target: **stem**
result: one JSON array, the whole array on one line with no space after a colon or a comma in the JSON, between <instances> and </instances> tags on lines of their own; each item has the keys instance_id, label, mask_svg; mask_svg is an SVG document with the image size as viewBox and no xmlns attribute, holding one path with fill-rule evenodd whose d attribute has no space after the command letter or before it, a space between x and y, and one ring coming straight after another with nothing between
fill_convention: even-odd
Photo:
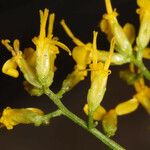
<instances>
[{"instance_id":1,"label":"stem","mask_svg":"<svg viewBox=\"0 0 150 150\"><path fill-rule=\"evenodd\" d=\"M59 109L55 111L45 115L44 118L49 119L56 117L58 117L62 115L63 114L61 110Z\"/></svg>"},{"instance_id":2,"label":"stem","mask_svg":"<svg viewBox=\"0 0 150 150\"><path fill-rule=\"evenodd\" d=\"M142 59L143 57L143 53L144 49L142 49L138 47L137 46L138 50L137 48L137 53L136 57L133 57L132 59L135 64L139 69L143 75L144 75L146 79L150 80L150 72L145 66Z\"/></svg>"},{"instance_id":3,"label":"stem","mask_svg":"<svg viewBox=\"0 0 150 150\"><path fill-rule=\"evenodd\" d=\"M138 67L147 80L150 80L150 71L147 69L142 61L135 61L136 66Z\"/></svg>"},{"instance_id":4,"label":"stem","mask_svg":"<svg viewBox=\"0 0 150 150\"><path fill-rule=\"evenodd\" d=\"M93 112L89 112L88 115L89 113L88 118L88 128L90 129L94 128L94 123L93 116Z\"/></svg>"},{"instance_id":5,"label":"stem","mask_svg":"<svg viewBox=\"0 0 150 150\"><path fill-rule=\"evenodd\" d=\"M74 114L67 109L60 100L57 96L57 95L52 92L51 90L47 89L46 88L45 93L58 107L61 111L62 111L63 115L67 117L75 123L77 124L86 130L90 133L92 134L104 143L110 148L114 150L125 150L125 149L112 140L108 138L108 137L104 135L99 131L95 128L91 129L89 129L85 121L84 121Z\"/></svg>"}]
</instances>

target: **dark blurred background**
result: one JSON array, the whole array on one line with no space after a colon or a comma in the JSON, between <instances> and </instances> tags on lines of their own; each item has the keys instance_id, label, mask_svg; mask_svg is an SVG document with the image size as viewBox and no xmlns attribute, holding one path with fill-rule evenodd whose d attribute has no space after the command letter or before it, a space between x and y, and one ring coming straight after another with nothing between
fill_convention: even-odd
<instances>
[{"instance_id":1,"label":"dark blurred background","mask_svg":"<svg viewBox=\"0 0 150 150\"><path fill-rule=\"evenodd\" d=\"M11 41L17 38L20 39L21 45L21 49L31 46L34 47L30 39L39 34L39 9L49 8L51 12L56 12L56 19L54 29L54 35L59 37L60 41L61 41L68 45L71 49L75 46L65 33L59 23L63 17L66 21L66 22L76 36L86 43L92 40L92 31L95 30L99 31L99 22L105 11L104 0L56 0L58 1L50 0L15 0L11 1L7 0L0 0L0 40L8 37ZM13 130L9 131L5 129L0 129L0 149L3 150L60 150L87 150L96 149L107 150L108 148L101 142L78 126L73 123L65 117L61 117L52 120L50 126L33 127L35 126L16 126ZM131 114L124 116L118 118L118 130L113 139L130 150L150 150L150 118L144 109L140 106L138 110ZM31 107L39 107L47 113L56 109L54 105L46 96L36 97L31 97L24 89L22 84L23 78L21 77L14 79L0 72L0 112L7 106L14 108ZM102 103L103 106L108 110L115 107L120 101L124 101L132 97L134 93L134 89L121 80L120 81L118 73L120 69L127 68L127 64L121 67L111 67L112 73L109 77L109 80L106 94ZM82 82L71 91L64 96L63 101L66 106L76 114L80 116L84 119L86 119L86 117L82 110L83 107L86 102L86 96L89 86L89 77L84 81ZM135 0L113 0L112 2L114 7L116 8L120 15L118 16L119 22L123 25L127 22L132 22L138 30L139 21L135 11L137 7ZM51 88L55 92L59 90L63 80L69 72L71 72L74 64L73 60L62 50L58 56L56 63L57 69L54 82ZM11 57L10 53L0 44L0 69L3 63ZM109 49L108 43L103 33L99 33L98 42L98 48L105 49ZM97 127L101 130L101 124Z\"/></svg>"}]
</instances>

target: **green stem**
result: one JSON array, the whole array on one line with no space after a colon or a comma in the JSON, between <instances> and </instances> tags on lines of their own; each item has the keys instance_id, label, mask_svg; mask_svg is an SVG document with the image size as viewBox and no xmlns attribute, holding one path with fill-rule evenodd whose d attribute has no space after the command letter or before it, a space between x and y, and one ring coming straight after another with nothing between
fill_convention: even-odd
<instances>
[{"instance_id":1,"label":"green stem","mask_svg":"<svg viewBox=\"0 0 150 150\"><path fill-rule=\"evenodd\" d=\"M108 137L104 135L99 131L95 128L91 129L89 129L85 121L84 121L74 114L67 109L60 100L57 96L57 95L52 92L51 90L47 89L46 88L45 93L58 107L62 112L64 116L68 117L71 120L75 123L77 124L86 130L90 133L92 134L104 143L109 147L114 150L125 150L125 149L112 140L108 138Z\"/></svg>"},{"instance_id":2,"label":"green stem","mask_svg":"<svg viewBox=\"0 0 150 150\"><path fill-rule=\"evenodd\" d=\"M136 57L133 57L132 59L135 64L139 69L143 75L144 75L146 79L150 80L150 72L145 66L142 59L143 57L143 53L144 49L138 48Z\"/></svg>"},{"instance_id":3,"label":"green stem","mask_svg":"<svg viewBox=\"0 0 150 150\"><path fill-rule=\"evenodd\" d=\"M62 115L63 114L61 110L59 109L55 111L48 114L44 115L44 118L49 119L56 117L58 117Z\"/></svg>"},{"instance_id":4,"label":"green stem","mask_svg":"<svg viewBox=\"0 0 150 150\"><path fill-rule=\"evenodd\" d=\"M88 117L88 128L90 129L94 128L94 126L93 113L91 112L87 113L89 114Z\"/></svg>"}]
</instances>

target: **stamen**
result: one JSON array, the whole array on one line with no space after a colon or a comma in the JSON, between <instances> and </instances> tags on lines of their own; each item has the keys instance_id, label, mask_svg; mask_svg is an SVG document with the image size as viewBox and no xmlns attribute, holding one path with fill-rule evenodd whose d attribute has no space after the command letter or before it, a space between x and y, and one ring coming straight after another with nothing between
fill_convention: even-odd
<instances>
[{"instance_id":1,"label":"stamen","mask_svg":"<svg viewBox=\"0 0 150 150\"><path fill-rule=\"evenodd\" d=\"M65 20L61 20L60 24L61 24L67 34L73 41L76 45L80 46L84 46L84 43L74 36L74 35L67 25L66 26Z\"/></svg>"}]
</instances>

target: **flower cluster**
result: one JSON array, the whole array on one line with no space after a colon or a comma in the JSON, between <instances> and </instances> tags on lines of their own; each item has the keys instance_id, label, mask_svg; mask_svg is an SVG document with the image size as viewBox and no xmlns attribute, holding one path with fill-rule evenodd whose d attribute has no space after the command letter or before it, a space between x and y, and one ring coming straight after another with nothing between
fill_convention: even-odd
<instances>
[{"instance_id":1,"label":"flower cluster","mask_svg":"<svg viewBox=\"0 0 150 150\"><path fill-rule=\"evenodd\" d=\"M100 120L102 122L103 130L107 136L114 136L117 130L118 117L124 115L134 112L140 103L150 115L150 89L146 84L145 79L150 80L150 72L143 63L143 59L150 59L150 49L148 46L150 39L150 0L136 0L139 7L136 12L139 14L140 26L137 37L134 26L130 23L126 23L122 28L117 19L118 14L116 10L112 8L110 0L105 0L106 10L106 14L104 14L99 26L100 26L101 31L105 33L107 38L110 43L110 47L109 51L105 50L97 50L97 40L98 32L93 30L93 41L86 43L83 42L75 36L67 25L63 19L60 23L67 35L71 38L75 45L72 51L64 44L58 41L58 37L53 36L53 30L55 15L53 14L49 14L49 10L45 9L44 11L40 10L40 30L39 35L33 38L32 41L36 48L34 49L30 47L26 48L22 51L20 49L20 43L18 39L14 40L12 47L8 39L2 41L2 43L11 53L13 57L6 61L2 68L2 72L15 78L19 77L18 67L24 75L25 80L23 83L26 91L31 95L38 96L45 94L57 105L58 110L45 115L42 110L35 108L29 108L13 109L8 107L4 110L0 119L0 123L1 127L5 127L12 130L14 126L20 124L33 124L36 126L49 123L49 119L62 115L67 117L96 136L95 129ZM122 65L125 64L130 64L127 70L120 71L120 77L135 88L135 94L130 99L120 103L114 108L107 110L103 107L101 103L107 90L107 86L108 78L111 73L110 66L113 65ZM90 87L87 93L87 100L84 104L83 110L88 117L88 121L84 122L74 114L67 109L60 100L65 93L69 91L81 81L85 79L90 74ZM59 52L59 48L63 49L68 52L75 62L75 65L73 70L64 80L60 89L57 94L53 93L50 89L51 83L52 85L56 68L55 61ZM106 138L106 143L111 142ZM46 28L48 23L48 29Z\"/></svg>"}]
</instances>

